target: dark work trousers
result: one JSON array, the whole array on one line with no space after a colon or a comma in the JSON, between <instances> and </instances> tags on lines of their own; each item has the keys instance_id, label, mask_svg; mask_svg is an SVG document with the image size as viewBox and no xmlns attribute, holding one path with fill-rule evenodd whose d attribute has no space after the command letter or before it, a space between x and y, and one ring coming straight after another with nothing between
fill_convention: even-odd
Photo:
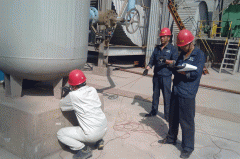
<instances>
[{"instance_id":1,"label":"dark work trousers","mask_svg":"<svg viewBox=\"0 0 240 159\"><path fill-rule=\"evenodd\" d=\"M190 152L194 150L194 146L195 126L194 120L195 116L195 98L184 98L180 97L177 95L172 95L171 102L170 110L169 123L169 130L167 138L169 139L169 141L177 140L177 138L179 127L179 122L182 130L182 149Z\"/></svg>"},{"instance_id":2,"label":"dark work trousers","mask_svg":"<svg viewBox=\"0 0 240 159\"><path fill-rule=\"evenodd\" d=\"M159 102L160 92L160 88L162 91L164 102L164 116L167 121L169 118L170 99L171 97L171 76L154 76L153 79L153 95L152 108L152 112L157 115Z\"/></svg>"}]
</instances>

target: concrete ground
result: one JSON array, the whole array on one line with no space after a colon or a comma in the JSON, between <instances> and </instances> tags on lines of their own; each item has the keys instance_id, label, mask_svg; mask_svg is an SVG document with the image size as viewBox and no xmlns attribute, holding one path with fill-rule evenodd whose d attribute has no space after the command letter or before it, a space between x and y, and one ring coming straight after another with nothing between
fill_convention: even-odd
<instances>
[{"instance_id":1,"label":"concrete ground","mask_svg":"<svg viewBox=\"0 0 240 159\"><path fill-rule=\"evenodd\" d=\"M91 64L85 66L84 72L87 78L87 84L94 87L104 95L104 105L105 111L108 121L108 131L104 138L105 142L105 148L101 151L94 149L92 158L97 159L103 159L122 158L129 159L174 158L179 158L181 147L181 130L179 133L177 144L176 146L170 145L160 145L157 141L165 137L168 130L168 125L163 118L163 101L161 96L158 115L154 117L147 118L143 116L151 110L152 90L152 78L148 76L142 76L138 74L131 73L118 70L115 66L110 67L114 69L110 76L102 76L94 75L90 68ZM240 94L226 92L205 87L200 87L196 99L196 123L195 150L190 158L212 159L229 158L235 159L240 158L240 105ZM224 73L220 74L213 69L209 69L210 74L202 76L201 84L224 88L233 90L240 91L240 73L233 75ZM46 159L71 159L73 154L66 150L62 150L43 158ZM7 159L11 158L18 159L17 157L0 148L0 159ZM136 72L142 73L143 69L125 65L123 68ZM152 74L151 70L148 74Z\"/></svg>"}]
</instances>

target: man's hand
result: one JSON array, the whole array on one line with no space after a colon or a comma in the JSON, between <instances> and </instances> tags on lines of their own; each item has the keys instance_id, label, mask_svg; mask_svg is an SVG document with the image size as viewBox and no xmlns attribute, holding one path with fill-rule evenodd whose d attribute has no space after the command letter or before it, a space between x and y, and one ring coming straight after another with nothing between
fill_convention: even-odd
<instances>
[{"instance_id":1,"label":"man's hand","mask_svg":"<svg viewBox=\"0 0 240 159\"><path fill-rule=\"evenodd\" d=\"M71 87L65 86L63 88L62 86L63 95L62 96L64 97L69 94L70 91L72 90Z\"/></svg>"},{"instance_id":2,"label":"man's hand","mask_svg":"<svg viewBox=\"0 0 240 159\"><path fill-rule=\"evenodd\" d=\"M173 60L166 60L165 63L168 64L172 64L173 62Z\"/></svg>"},{"instance_id":3,"label":"man's hand","mask_svg":"<svg viewBox=\"0 0 240 159\"><path fill-rule=\"evenodd\" d=\"M148 69L146 68L143 73L143 76L146 76L148 73Z\"/></svg>"},{"instance_id":4,"label":"man's hand","mask_svg":"<svg viewBox=\"0 0 240 159\"><path fill-rule=\"evenodd\" d=\"M180 71L182 72L177 72L184 75L186 75L186 72L184 71Z\"/></svg>"}]
</instances>

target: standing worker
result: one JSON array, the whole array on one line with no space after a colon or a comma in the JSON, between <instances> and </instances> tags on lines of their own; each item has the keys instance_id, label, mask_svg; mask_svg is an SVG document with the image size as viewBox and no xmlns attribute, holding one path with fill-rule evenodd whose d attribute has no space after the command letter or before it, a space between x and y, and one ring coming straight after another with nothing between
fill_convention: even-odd
<instances>
[{"instance_id":1,"label":"standing worker","mask_svg":"<svg viewBox=\"0 0 240 159\"><path fill-rule=\"evenodd\" d=\"M180 158L189 158L194 149L195 124L194 122L195 112L195 98L198 90L201 77L205 61L205 56L203 52L199 48L195 47L193 43L194 37L189 30L184 29L179 32L177 39L177 45L182 51L176 62L176 66L180 66L183 64L189 64L197 67L197 69L192 71L179 72L175 71L174 72L173 88L171 100L170 112L169 125L169 129L167 137L163 140L159 140L159 143L166 144L171 144L175 145L176 143L179 127L179 122L182 130L182 150Z\"/></svg>"},{"instance_id":2,"label":"standing worker","mask_svg":"<svg viewBox=\"0 0 240 159\"><path fill-rule=\"evenodd\" d=\"M107 130L107 121L106 117L101 108L101 102L97 93L96 89L92 87L86 86L86 78L81 70L74 70L70 72L68 82L71 86L71 90L67 96L60 101L60 107L62 111L69 111L74 110L76 116L80 126L68 127L63 128L58 131L57 136L60 141L70 147L70 149L76 151L76 154L72 157L75 159L84 159L88 158L92 156L92 151L90 147L85 145L84 143L96 143L99 149L103 149L103 141L102 139L105 134Z\"/></svg>"},{"instance_id":3,"label":"standing worker","mask_svg":"<svg viewBox=\"0 0 240 159\"><path fill-rule=\"evenodd\" d=\"M158 108L160 93L160 88L162 91L164 102L164 117L168 122L169 116L170 99L171 93L171 81L172 73L171 69L168 65L174 65L178 57L178 51L176 47L175 47L170 43L169 43L171 36L171 31L167 28L163 28L159 34L161 42L161 45L157 45L154 50L150 59L149 63L144 72L144 75L146 75L149 69L153 67L154 65L153 88L153 94L152 109L150 113L145 115L147 117L156 116L157 112L158 112Z\"/></svg>"}]
</instances>

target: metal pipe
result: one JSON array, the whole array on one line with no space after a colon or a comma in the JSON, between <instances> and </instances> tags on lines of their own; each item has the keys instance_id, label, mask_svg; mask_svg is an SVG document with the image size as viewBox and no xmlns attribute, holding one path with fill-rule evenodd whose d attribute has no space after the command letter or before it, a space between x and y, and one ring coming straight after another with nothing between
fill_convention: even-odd
<instances>
[{"instance_id":1,"label":"metal pipe","mask_svg":"<svg viewBox=\"0 0 240 159\"><path fill-rule=\"evenodd\" d=\"M212 86L203 84L199 84L199 86L212 89L218 90L222 91L236 94L240 94L240 91L237 91L223 88ZM119 70L131 73L142 75L142 73L130 70L126 70L126 69L119 68ZM153 75L149 74L145 76L153 77Z\"/></svg>"},{"instance_id":2,"label":"metal pipe","mask_svg":"<svg viewBox=\"0 0 240 159\"><path fill-rule=\"evenodd\" d=\"M155 46L157 43L158 31L159 25L158 27L159 21L159 16L160 4L159 0L151 0L151 4L149 18L148 34L147 39L147 45L146 54L145 65L147 65L148 64L153 51L154 51Z\"/></svg>"},{"instance_id":3,"label":"metal pipe","mask_svg":"<svg viewBox=\"0 0 240 159\"><path fill-rule=\"evenodd\" d=\"M94 24L97 20L98 22L99 16L99 14L97 9L93 7L90 7L89 21L92 21Z\"/></svg>"},{"instance_id":4,"label":"metal pipe","mask_svg":"<svg viewBox=\"0 0 240 159\"><path fill-rule=\"evenodd\" d=\"M131 10L131 9L135 8L135 6L136 0L129 0L128 5L128 10L127 11Z\"/></svg>"}]
</instances>

